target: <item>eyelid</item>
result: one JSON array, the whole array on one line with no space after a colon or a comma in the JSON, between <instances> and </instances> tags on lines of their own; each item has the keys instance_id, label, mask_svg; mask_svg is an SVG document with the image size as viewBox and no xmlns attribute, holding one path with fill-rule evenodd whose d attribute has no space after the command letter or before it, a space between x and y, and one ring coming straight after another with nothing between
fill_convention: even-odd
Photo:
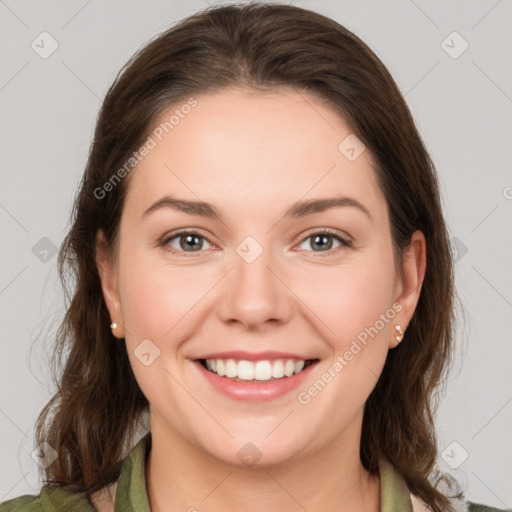
<instances>
[{"instance_id":1,"label":"eyelid","mask_svg":"<svg viewBox=\"0 0 512 512\"><path fill-rule=\"evenodd\" d=\"M345 236L341 235L338 231L331 228L312 228L301 235L300 239L295 245L300 244L315 235L320 234L325 234L337 239L340 243L342 247L340 247L326 251L307 251L319 256L326 256L336 254L341 248L349 248L353 246L353 238L349 235L344 233ZM207 236L201 234L201 229L197 228L184 228L165 234L159 241L159 245L166 250L188 256L192 256L199 255L202 251L193 251L188 253L168 246L170 241L181 236L190 235L195 235L207 241L213 248L217 248L216 244L212 243Z\"/></svg>"},{"instance_id":2,"label":"eyelid","mask_svg":"<svg viewBox=\"0 0 512 512\"><path fill-rule=\"evenodd\" d=\"M312 253L316 257L325 257L337 255L342 249L353 248L354 239L348 234L341 235L338 231L331 228L312 228L312 229L303 234L298 244L302 244L305 241L315 235L319 235L324 234L329 236L338 240L341 245L339 247L325 251L314 251L310 250L305 252Z\"/></svg>"},{"instance_id":3,"label":"eyelid","mask_svg":"<svg viewBox=\"0 0 512 512\"><path fill-rule=\"evenodd\" d=\"M328 234L334 237L336 237L345 242L350 243L354 242L354 239L347 233L343 231L336 230L332 228L325 227L323 228L312 228L306 231L305 234L301 235L301 241L302 241L316 234Z\"/></svg>"},{"instance_id":4,"label":"eyelid","mask_svg":"<svg viewBox=\"0 0 512 512\"><path fill-rule=\"evenodd\" d=\"M201 233L201 229L197 228L185 228L167 233L160 238L157 244L164 249L174 253L183 254L187 256L191 256L198 255L203 251L189 252L178 250L173 248L168 245L170 241L181 236L190 235L195 235L207 241L213 248L217 248L217 245L209 240L209 237Z\"/></svg>"}]
</instances>

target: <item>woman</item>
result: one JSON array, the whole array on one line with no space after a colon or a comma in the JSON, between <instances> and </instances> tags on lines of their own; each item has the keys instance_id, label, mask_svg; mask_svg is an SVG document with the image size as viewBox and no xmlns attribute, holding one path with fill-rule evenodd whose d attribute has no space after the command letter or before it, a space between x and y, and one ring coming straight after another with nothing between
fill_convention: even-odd
<instances>
[{"instance_id":1,"label":"woman","mask_svg":"<svg viewBox=\"0 0 512 512\"><path fill-rule=\"evenodd\" d=\"M452 354L454 293L452 264L434 168L399 90L385 67L362 41L336 22L310 11L288 5L252 4L213 8L186 19L151 42L131 60L110 89L101 110L87 166L74 209L74 223L59 253L59 268L64 281L71 269L77 281L60 333L57 355L69 349L58 392L40 413L36 439L43 447L45 485L38 496L25 495L0 505L0 510L152 511L285 510L415 511L496 510L466 501L460 489L436 468L437 448L433 420L435 392L446 374Z\"/></svg>"}]
</instances>

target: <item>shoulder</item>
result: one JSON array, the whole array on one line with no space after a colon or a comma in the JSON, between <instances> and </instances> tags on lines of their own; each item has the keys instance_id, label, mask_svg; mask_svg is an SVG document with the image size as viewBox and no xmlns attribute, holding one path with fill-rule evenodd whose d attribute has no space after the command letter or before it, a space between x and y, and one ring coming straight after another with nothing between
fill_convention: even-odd
<instances>
[{"instance_id":1,"label":"shoulder","mask_svg":"<svg viewBox=\"0 0 512 512\"><path fill-rule=\"evenodd\" d=\"M467 502L468 509L467 507L468 512L512 512L512 509L500 509L481 504L472 502Z\"/></svg>"},{"instance_id":2,"label":"shoulder","mask_svg":"<svg viewBox=\"0 0 512 512\"><path fill-rule=\"evenodd\" d=\"M452 512L512 512L512 509L499 509L482 504L464 500L456 497L449 498ZM410 497L413 512L431 512L432 509L426 505L423 501L415 496L411 492Z\"/></svg>"},{"instance_id":3,"label":"shoulder","mask_svg":"<svg viewBox=\"0 0 512 512\"><path fill-rule=\"evenodd\" d=\"M62 512L96 512L96 510L89 500L86 499L82 493L73 494L59 487L53 486L43 486L39 495L25 495L0 503L0 512L51 512L55 511Z\"/></svg>"},{"instance_id":4,"label":"shoulder","mask_svg":"<svg viewBox=\"0 0 512 512\"><path fill-rule=\"evenodd\" d=\"M0 512L43 512L44 510L42 506L40 496L30 495L25 495L0 503Z\"/></svg>"},{"instance_id":5,"label":"shoulder","mask_svg":"<svg viewBox=\"0 0 512 512\"><path fill-rule=\"evenodd\" d=\"M508 508L498 508L475 502L470 500L465 491L462 484L452 475L436 468L433 472L430 477L435 484L436 489L450 498L450 503L454 512L512 512L512 509Z\"/></svg>"}]
</instances>

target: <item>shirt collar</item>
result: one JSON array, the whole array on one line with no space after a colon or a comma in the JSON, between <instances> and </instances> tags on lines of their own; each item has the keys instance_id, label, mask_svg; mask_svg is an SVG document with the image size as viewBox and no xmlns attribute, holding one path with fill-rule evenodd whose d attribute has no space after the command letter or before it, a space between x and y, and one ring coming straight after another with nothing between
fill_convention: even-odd
<instances>
[{"instance_id":1,"label":"shirt collar","mask_svg":"<svg viewBox=\"0 0 512 512\"><path fill-rule=\"evenodd\" d=\"M145 469L151 445L151 431L142 437L129 454L122 465L116 489L114 512L151 512L146 486ZM381 494L381 501L380 512L413 512L409 491L403 478L396 471L387 459L381 458L379 463Z\"/></svg>"},{"instance_id":2,"label":"shirt collar","mask_svg":"<svg viewBox=\"0 0 512 512\"><path fill-rule=\"evenodd\" d=\"M145 468L151 445L151 432L148 433L142 437L129 454L122 465L116 488L114 512L151 512L146 485Z\"/></svg>"}]
</instances>

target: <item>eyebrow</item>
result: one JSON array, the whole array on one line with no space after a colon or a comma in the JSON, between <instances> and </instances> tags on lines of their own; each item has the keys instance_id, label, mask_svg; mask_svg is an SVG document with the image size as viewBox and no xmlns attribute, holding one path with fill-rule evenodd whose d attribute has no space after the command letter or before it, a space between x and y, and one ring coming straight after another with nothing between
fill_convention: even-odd
<instances>
[{"instance_id":1,"label":"eyebrow","mask_svg":"<svg viewBox=\"0 0 512 512\"><path fill-rule=\"evenodd\" d=\"M361 211L371 220L373 220L369 210L361 203L357 200L353 198L342 196L316 199L296 202L285 212L284 218L299 218L316 213L320 213L333 208L348 207L353 207ZM156 211L167 208L170 208L187 214L220 220L222 220L222 216L215 206L208 202L191 200L180 199L169 196L165 196L154 203L147 209L143 212L143 218Z\"/></svg>"}]
</instances>

